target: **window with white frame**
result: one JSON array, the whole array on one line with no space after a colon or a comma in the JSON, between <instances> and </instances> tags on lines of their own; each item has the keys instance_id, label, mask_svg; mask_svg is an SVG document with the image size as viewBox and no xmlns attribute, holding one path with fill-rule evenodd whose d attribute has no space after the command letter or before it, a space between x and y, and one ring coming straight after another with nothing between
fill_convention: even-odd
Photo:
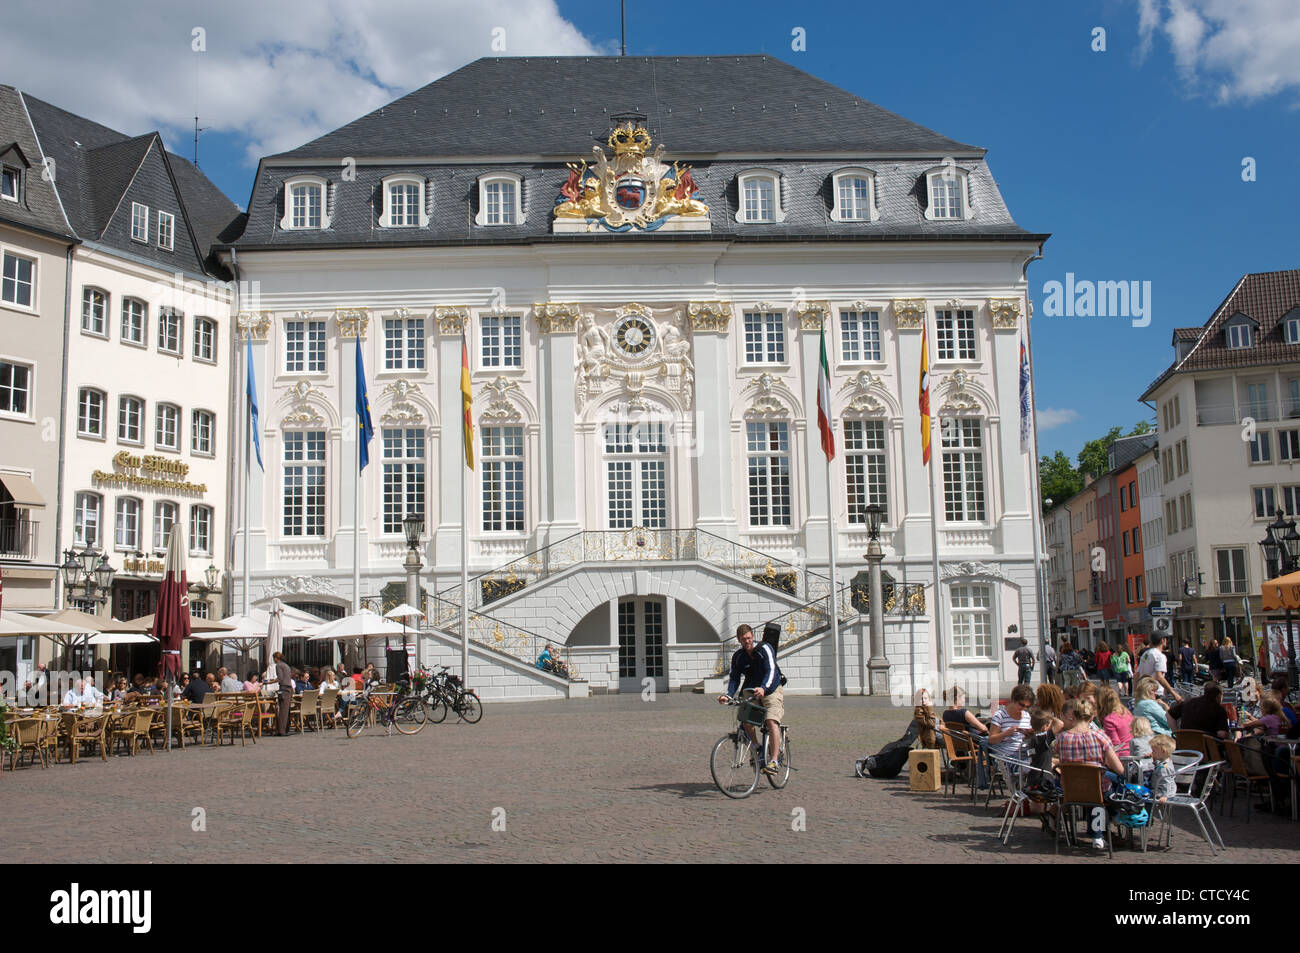
<instances>
[{"instance_id":1,"label":"window with white frame","mask_svg":"<svg viewBox=\"0 0 1300 953\"><path fill-rule=\"evenodd\" d=\"M629 529L635 526L664 529L667 525L667 493L666 484L667 450L664 421L652 420L607 422L604 426L606 467L608 529Z\"/></svg>"},{"instance_id":2,"label":"window with white frame","mask_svg":"<svg viewBox=\"0 0 1300 953\"><path fill-rule=\"evenodd\" d=\"M1263 430L1257 430L1253 438L1248 441L1249 462L1252 464L1271 463L1271 431Z\"/></svg>"},{"instance_id":3,"label":"window with white frame","mask_svg":"<svg viewBox=\"0 0 1300 953\"><path fill-rule=\"evenodd\" d=\"M778 223L786 218L781 206L780 178L776 173L768 171L755 171L741 174L738 178L738 208L736 216L737 221L744 224L761 224Z\"/></svg>"},{"instance_id":4,"label":"window with white frame","mask_svg":"<svg viewBox=\"0 0 1300 953\"><path fill-rule=\"evenodd\" d=\"M985 492L981 421L977 419L951 419L942 421L942 453L945 517L948 522L982 522L986 519Z\"/></svg>"},{"instance_id":5,"label":"window with white frame","mask_svg":"<svg viewBox=\"0 0 1300 953\"><path fill-rule=\"evenodd\" d=\"M191 506L190 515L190 550L191 554L212 555L212 531L213 511L209 506L196 504Z\"/></svg>"},{"instance_id":6,"label":"window with white frame","mask_svg":"<svg viewBox=\"0 0 1300 953\"><path fill-rule=\"evenodd\" d=\"M847 363L860 362L881 362L881 345L879 312L874 310L859 311L855 310L840 310L840 331L842 360Z\"/></svg>"},{"instance_id":7,"label":"window with white frame","mask_svg":"<svg viewBox=\"0 0 1300 953\"><path fill-rule=\"evenodd\" d=\"M118 430L118 438L119 442L141 445L143 441L143 415L144 403L141 399L131 396L120 396L119 401Z\"/></svg>"},{"instance_id":8,"label":"window with white frame","mask_svg":"<svg viewBox=\"0 0 1300 953\"><path fill-rule=\"evenodd\" d=\"M867 525L867 507L874 504L880 506L882 513L882 524L888 520L887 466L886 453L886 430L884 421L847 419L843 421L844 435L844 453L847 487L848 520L850 524Z\"/></svg>"},{"instance_id":9,"label":"window with white frame","mask_svg":"<svg viewBox=\"0 0 1300 953\"><path fill-rule=\"evenodd\" d=\"M423 430L416 428L384 428L382 432L383 450L383 532L387 534L403 534L402 522L408 516L425 517L426 464L425 435Z\"/></svg>"},{"instance_id":10,"label":"window with white frame","mask_svg":"<svg viewBox=\"0 0 1300 953\"><path fill-rule=\"evenodd\" d=\"M285 431L284 436L284 468L283 533L284 537L322 537L325 531L325 431Z\"/></svg>"},{"instance_id":11,"label":"window with white frame","mask_svg":"<svg viewBox=\"0 0 1300 953\"><path fill-rule=\"evenodd\" d=\"M484 532L520 532L524 531L523 428L518 426L485 427L481 431L482 497L482 527Z\"/></svg>"},{"instance_id":12,"label":"window with white frame","mask_svg":"<svg viewBox=\"0 0 1300 953\"><path fill-rule=\"evenodd\" d=\"M1277 431L1279 450L1279 461L1300 461L1300 429L1287 429Z\"/></svg>"},{"instance_id":13,"label":"window with white frame","mask_svg":"<svg viewBox=\"0 0 1300 953\"><path fill-rule=\"evenodd\" d=\"M834 199L834 204L831 213L831 220L843 222L868 222L877 220L879 216L874 204L874 175L866 170L844 170L834 175L832 184Z\"/></svg>"},{"instance_id":14,"label":"window with white frame","mask_svg":"<svg viewBox=\"0 0 1300 953\"><path fill-rule=\"evenodd\" d=\"M289 373L323 373L325 369L325 356L326 322L322 320L291 320L286 322L285 339L285 370Z\"/></svg>"},{"instance_id":15,"label":"window with white frame","mask_svg":"<svg viewBox=\"0 0 1300 953\"><path fill-rule=\"evenodd\" d=\"M974 311L970 309L942 309L935 312L936 336L936 359L940 361L963 360L976 360L976 336Z\"/></svg>"},{"instance_id":16,"label":"window with white frame","mask_svg":"<svg viewBox=\"0 0 1300 953\"><path fill-rule=\"evenodd\" d=\"M149 239L149 208L143 204L132 202L131 239L143 243L147 243Z\"/></svg>"},{"instance_id":17,"label":"window with white frame","mask_svg":"<svg viewBox=\"0 0 1300 953\"><path fill-rule=\"evenodd\" d=\"M1268 520L1273 518L1276 510L1276 496L1275 487L1271 486L1253 487L1252 491L1254 507L1254 516L1256 520Z\"/></svg>"},{"instance_id":18,"label":"window with white frame","mask_svg":"<svg viewBox=\"0 0 1300 953\"><path fill-rule=\"evenodd\" d=\"M1277 417L1271 397L1271 389L1267 381L1246 382L1245 390L1244 415L1251 417L1257 421L1273 420Z\"/></svg>"},{"instance_id":19,"label":"window with white frame","mask_svg":"<svg viewBox=\"0 0 1300 953\"><path fill-rule=\"evenodd\" d=\"M102 497L98 494L87 492L77 493L74 500L74 544L83 547L95 547L99 541L102 507Z\"/></svg>"},{"instance_id":20,"label":"window with white frame","mask_svg":"<svg viewBox=\"0 0 1300 953\"><path fill-rule=\"evenodd\" d=\"M78 436L104 438L104 414L105 394L101 391L91 388L80 388L78 396Z\"/></svg>"},{"instance_id":21,"label":"window with white frame","mask_svg":"<svg viewBox=\"0 0 1300 953\"><path fill-rule=\"evenodd\" d=\"M1219 595L1243 595L1247 593L1246 565L1246 552L1244 548L1226 548L1215 550L1216 578Z\"/></svg>"},{"instance_id":22,"label":"window with white frame","mask_svg":"<svg viewBox=\"0 0 1300 953\"><path fill-rule=\"evenodd\" d=\"M280 222L280 228L298 230L311 230L329 228L331 219L326 207L327 201L327 185L324 179L310 176L291 179L285 183L285 213Z\"/></svg>"},{"instance_id":23,"label":"window with white frame","mask_svg":"<svg viewBox=\"0 0 1300 953\"><path fill-rule=\"evenodd\" d=\"M96 336L107 337L107 324L106 317L108 298L105 292L99 289L87 287L83 289L81 327L82 331Z\"/></svg>"},{"instance_id":24,"label":"window with white frame","mask_svg":"<svg viewBox=\"0 0 1300 953\"><path fill-rule=\"evenodd\" d=\"M115 506L115 536L114 541L116 549L132 553L140 550L140 528L141 504L139 500L131 497L118 497Z\"/></svg>"},{"instance_id":25,"label":"window with white frame","mask_svg":"<svg viewBox=\"0 0 1300 953\"><path fill-rule=\"evenodd\" d=\"M33 308L35 261L7 251L3 255L3 273L0 277L0 302L28 309Z\"/></svg>"},{"instance_id":26,"label":"window with white frame","mask_svg":"<svg viewBox=\"0 0 1300 953\"><path fill-rule=\"evenodd\" d=\"M414 370L421 371L425 369L425 352L424 319L419 317L390 317L384 319L384 370Z\"/></svg>"},{"instance_id":27,"label":"window with white frame","mask_svg":"<svg viewBox=\"0 0 1300 953\"><path fill-rule=\"evenodd\" d=\"M1236 349L1251 348L1253 341L1251 324L1241 323L1226 327L1226 346L1230 349Z\"/></svg>"},{"instance_id":28,"label":"window with white frame","mask_svg":"<svg viewBox=\"0 0 1300 953\"><path fill-rule=\"evenodd\" d=\"M759 363L784 364L786 360L785 351L785 315L779 312L745 311L744 316L745 346L745 362L750 364Z\"/></svg>"},{"instance_id":29,"label":"window with white frame","mask_svg":"<svg viewBox=\"0 0 1300 953\"><path fill-rule=\"evenodd\" d=\"M0 198L17 202L19 197L21 173L19 169L6 166L0 172Z\"/></svg>"},{"instance_id":30,"label":"window with white frame","mask_svg":"<svg viewBox=\"0 0 1300 953\"><path fill-rule=\"evenodd\" d=\"M971 217L971 211L968 200L968 175L966 171L949 166L930 172L927 176L927 187L928 203L925 213L926 220L963 220Z\"/></svg>"},{"instance_id":31,"label":"window with white frame","mask_svg":"<svg viewBox=\"0 0 1300 953\"><path fill-rule=\"evenodd\" d=\"M426 184L422 178L411 176L395 176L384 179L382 188L383 202L379 221L380 227L391 228L410 228L428 225L428 217L424 210L426 205L424 195Z\"/></svg>"},{"instance_id":32,"label":"window with white frame","mask_svg":"<svg viewBox=\"0 0 1300 953\"><path fill-rule=\"evenodd\" d=\"M987 585L953 585L950 590L951 610L951 622L953 634L953 658L957 660L986 659L993 657L994 639L993 598L992 587Z\"/></svg>"},{"instance_id":33,"label":"window with white frame","mask_svg":"<svg viewBox=\"0 0 1300 953\"><path fill-rule=\"evenodd\" d=\"M517 315L482 315L481 320L481 367L486 368L517 368L522 366L522 324L521 317Z\"/></svg>"},{"instance_id":34,"label":"window with white frame","mask_svg":"<svg viewBox=\"0 0 1300 953\"><path fill-rule=\"evenodd\" d=\"M155 552L165 551L168 545L168 541L171 530L178 520L179 508L178 504L170 501L158 501L154 503L153 532L153 548Z\"/></svg>"},{"instance_id":35,"label":"window with white frame","mask_svg":"<svg viewBox=\"0 0 1300 953\"><path fill-rule=\"evenodd\" d=\"M174 405L163 403L159 403L156 409L155 448L166 450L180 450L180 408Z\"/></svg>"},{"instance_id":36,"label":"window with white frame","mask_svg":"<svg viewBox=\"0 0 1300 953\"><path fill-rule=\"evenodd\" d=\"M6 360L0 360L0 413L26 417L30 415L31 397L31 366Z\"/></svg>"},{"instance_id":37,"label":"window with white frame","mask_svg":"<svg viewBox=\"0 0 1300 953\"><path fill-rule=\"evenodd\" d=\"M174 246L174 215L160 210L157 214L157 244L160 249L172 250Z\"/></svg>"},{"instance_id":38,"label":"window with white frame","mask_svg":"<svg viewBox=\"0 0 1300 953\"><path fill-rule=\"evenodd\" d=\"M197 599L191 599L189 603L190 617L198 619L209 619L211 616L211 603Z\"/></svg>"},{"instance_id":39,"label":"window with white frame","mask_svg":"<svg viewBox=\"0 0 1300 953\"><path fill-rule=\"evenodd\" d=\"M786 422L767 421L746 423L746 446L749 516L749 526L792 526L791 487L791 470L789 426Z\"/></svg>"},{"instance_id":40,"label":"window with white frame","mask_svg":"<svg viewBox=\"0 0 1300 953\"><path fill-rule=\"evenodd\" d=\"M476 224L482 226L503 226L523 224L524 219L521 201L521 187L522 181L519 176L508 173L500 173L495 175L482 177L479 181L479 210L475 219Z\"/></svg>"},{"instance_id":41,"label":"window with white frame","mask_svg":"<svg viewBox=\"0 0 1300 953\"><path fill-rule=\"evenodd\" d=\"M175 309L165 308L159 312L159 328L158 345L159 351L180 356L183 352L183 314Z\"/></svg>"},{"instance_id":42,"label":"window with white frame","mask_svg":"<svg viewBox=\"0 0 1300 953\"><path fill-rule=\"evenodd\" d=\"M1300 316L1288 318L1283 324L1284 334L1284 340L1286 344L1291 345L1300 344Z\"/></svg>"},{"instance_id":43,"label":"window with white frame","mask_svg":"<svg viewBox=\"0 0 1300 953\"><path fill-rule=\"evenodd\" d=\"M1300 485L1287 485L1282 487L1283 510L1288 517L1295 517L1300 514Z\"/></svg>"},{"instance_id":44,"label":"window with white frame","mask_svg":"<svg viewBox=\"0 0 1300 953\"><path fill-rule=\"evenodd\" d=\"M1288 400L1285 410L1286 416L1290 418L1300 417L1300 378L1293 378L1288 380L1287 385Z\"/></svg>"},{"instance_id":45,"label":"window with white frame","mask_svg":"<svg viewBox=\"0 0 1300 953\"><path fill-rule=\"evenodd\" d=\"M215 414L205 410L193 410L192 415L192 453L211 457L215 452L214 440L215 436Z\"/></svg>"},{"instance_id":46,"label":"window with white frame","mask_svg":"<svg viewBox=\"0 0 1300 953\"><path fill-rule=\"evenodd\" d=\"M216 343L216 322L210 318L199 317L194 320L194 338L193 355L196 360L208 363L215 363Z\"/></svg>"},{"instance_id":47,"label":"window with white frame","mask_svg":"<svg viewBox=\"0 0 1300 953\"><path fill-rule=\"evenodd\" d=\"M122 299L120 340L124 343L145 347L147 338L147 305L143 300L126 297Z\"/></svg>"}]
</instances>

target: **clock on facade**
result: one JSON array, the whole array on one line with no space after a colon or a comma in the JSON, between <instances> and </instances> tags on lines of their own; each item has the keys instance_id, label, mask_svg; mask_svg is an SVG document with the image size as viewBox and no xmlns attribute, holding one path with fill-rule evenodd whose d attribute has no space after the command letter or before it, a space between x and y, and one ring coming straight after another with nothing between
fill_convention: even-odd
<instances>
[{"instance_id":1,"label":"clock on facade","mask_svg":"<svg viewBox=\"0 0 1300 953\"><path fill-rule=\"evenodd\" d=\"M642 357L650 351L655 341L655 334L653 326L650 321L639 315L629 315L618 321L614 328L613 339L615 346L628 357L637 358Z\"/></svg>"}]
</instances>

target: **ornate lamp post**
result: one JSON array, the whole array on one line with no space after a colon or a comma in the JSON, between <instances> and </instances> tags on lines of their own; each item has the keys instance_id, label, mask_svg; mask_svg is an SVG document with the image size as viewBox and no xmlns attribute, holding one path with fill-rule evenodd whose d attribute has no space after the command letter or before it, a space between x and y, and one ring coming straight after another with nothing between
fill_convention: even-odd
<instances>
[{"instance_id":1,"label":"ornate lamp post","mask_svg":"<svg viewBox=\"0 0 1300 953\"><path fill-rule=\"evenodd\" d=\"M407 579L406 603L414 608L419 609L419 577L422 567L422 559L419 552L419 547L424 527L424 520L421 515L408 514L401 523L408 546L408 552L404 563ZM416 640L416 662L417 668L422 665L419 631L417 627Z\"/></svg>"},{"instance_id":2,"label":"ornate lamp post","mask_svg":"<svg viewBox=\"0 0 1300 953\"><path fill-rule=\"evenodd\" d=\"M890 664L886 656L883 626L883 592L881 566L884 554L880 542L880 530L884 514L879 504L872 504L865 508L868 522L869 545L865 557L869 563L870 585L869 617L870 623L870 644L869 681L871 694L889 694Z\"/></svg>"},{"instance_id":3,"label":"ornate lamp post","mask_svg":"<svg viewBox=\"0 0 1300 953\"><path fill-rule=\"evenodd\" d=\"M64 552L64 561L60 568L65 587L65 606L72 608L74 601L83 604L92 603L96 605L107 602L112 580L116 571L109 563L107 557L88 544L80 551L69 549ZM69 667L71 646L65 644L64 668Z\"/></svg>"},{"instance_id":4,"label":"ornate lamp post","mask_svg":"<svg viewBox=\"0 0 1300 953\"><path fill-rule=\"evenodd\" d=\"M1268 525L1266 538L1260 542L1265 557L1266 567L1270 564L1278 564L1281 576L1300 570L1300 537L1294 520L1284 520L1282 511L1278 509L1274 522ZM1293 690L1297 687L1297 662L1294 636L1292 632L1291 612L1288 607L1285 611L1285 620L1288 654L1289 687Z\"/></svg>"}]
</instances>

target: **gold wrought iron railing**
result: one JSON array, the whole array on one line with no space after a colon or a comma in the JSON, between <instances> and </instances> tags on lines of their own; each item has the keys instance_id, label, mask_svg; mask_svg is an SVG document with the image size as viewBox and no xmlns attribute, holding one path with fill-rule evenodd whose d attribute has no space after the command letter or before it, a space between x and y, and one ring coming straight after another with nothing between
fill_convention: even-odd
<instances>
[{"instance_id":1,"label":"gold wrought iron railing","mask_svg":"<svg viewBox=\"0 0 1300 953\"><path fill-rule=\"evenodd\" d=\"M536 667L545 649L549 647L549 654L558 663L547 671L571 679L578 677L576 667L571 660L568 647L562 643L471 609L468 614L470 640L507 654ZM460 606L435 596L429 596L428 601L428 624L458 637L461 629Z\"/></svg>"},{"instance_id":2,"label":"gold wrought iron railing","mask_svg":"<svg viewBox=\"0 0 1300 953\"><path fill-rule=\"evenodd\" d=\"M805 601L826 597L830 590L830 578L803 566L789 563L701 529L638 528L622 530L584 531L519 557L497 568L472 577L469 582L469 607L478 609L579 563L624 563L658 561L698 561ZM440 591L437 596L458 606L462 600L461 587L456 585Z\"/></svg>"}]
</instances>

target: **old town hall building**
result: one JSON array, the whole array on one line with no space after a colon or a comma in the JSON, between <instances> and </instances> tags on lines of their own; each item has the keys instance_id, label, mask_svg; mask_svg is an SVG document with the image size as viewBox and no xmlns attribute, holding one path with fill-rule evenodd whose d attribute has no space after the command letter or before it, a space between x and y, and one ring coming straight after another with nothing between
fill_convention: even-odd
<instances>
[{"instance_id":1,"label":"old town hall building","mask_svg":"<svg viewBox=\"0 0 1300 953\"><path fill-rule=\"evenodd\" d=\"M870 644L863 586L870 503L883 507L885 653L891 690L907 693L935 678L1007 678L1009 632L1038 633L1029 455L1019 443L1019 353L1029 314L1024 271L1046 240L1015 225L980 148L949 139L767 56L482 59L306 145L260 162L243 235L217 254L257 299L238 302L238 374L250 338L264 471L253 464L250 495L251 604L281 601L329 616L352 606L354 534L360 533L360 596L387 604L405 600L405 516L423 517L420 581L431 623L420 640L426 662L457 657L461 533L469 534L472 671L483 697L551 697L575 688L532 664L545 641L557 642L589 690L679 689L715 674L737 623L776 620L784 630L780 659L793 692L832 692L834 645L828 633L828 547L833 540L839 568L841 690L862 690ZM375 433L355 524L356 343L360 342ZM815 409L820 331L825 326L835 440L829 495ZM929 345L936 527L933 522L918 403L923 332ZM232 461L233 606L241 605L243 463ZM462 341L469 355L475 469L465 471L461 391ZM469 520L461 525L461 474L468 478ZM932 539L938 540L938 591L932 567Z\"/></svg>"}]
</instances>

